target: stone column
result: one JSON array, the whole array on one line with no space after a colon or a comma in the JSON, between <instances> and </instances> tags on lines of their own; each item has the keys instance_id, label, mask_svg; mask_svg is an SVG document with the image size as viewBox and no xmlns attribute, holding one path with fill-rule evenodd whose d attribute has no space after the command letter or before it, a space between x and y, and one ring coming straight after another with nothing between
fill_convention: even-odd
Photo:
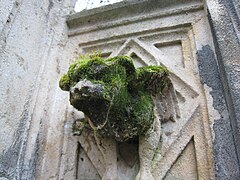
<instances>
[{"instance_id":1,"label":"stone column","mask_svg":"<svg viewBox=\"0 0 240 180\"><path fill-rule=\"evenodd\" d=\"M228 120L224 120L216 121L214 125L214 130L216 137L214 143L214 149L215 169L216 179L224 179L227 177L230 179L238 179L240 176L240 105L240 42L240 22L239 18L240 6L240 1L232 0L227 1L223 0L218 1L212 0L208 0L207 5L208 15L214 42L217 62L221 81L222 81L222 85L227 108L229 115ZM219 107L222 106L219 102Z\"/></svg>"}]
</instances>

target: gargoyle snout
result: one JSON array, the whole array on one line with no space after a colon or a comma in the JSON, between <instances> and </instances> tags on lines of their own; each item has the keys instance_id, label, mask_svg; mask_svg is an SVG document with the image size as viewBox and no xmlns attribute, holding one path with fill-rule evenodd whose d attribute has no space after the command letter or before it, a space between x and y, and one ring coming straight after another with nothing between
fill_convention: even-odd
<instances>
[{"instance_id":1,"label":"gargoyle snout","mask_svg":"<svg viewBox=\"0 0 240 180\"><path fill-rule=\"evenodd\" d=\"M86 80L79 81L74 87L70 88L70 93L72 96L77 95L79 99L80 98L89 97L94 97L101 96L101 94L102 94L104 90L104 86L100 84L95 84L90 81L85 79Z\"/></svg>"}]
</instances>

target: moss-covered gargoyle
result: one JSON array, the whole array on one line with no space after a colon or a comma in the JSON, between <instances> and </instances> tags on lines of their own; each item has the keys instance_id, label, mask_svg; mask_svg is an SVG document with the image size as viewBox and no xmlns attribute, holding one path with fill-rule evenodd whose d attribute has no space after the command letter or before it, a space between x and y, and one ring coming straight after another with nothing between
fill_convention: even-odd
<instances>
[{"instance_id":1,"label":"moss-covered gargoyle","mask_svg":"<svg viewBox=\"0 0 240 180\"><path fill-rule=\"evenodd\" d=\"M104 59L98 56L88 56L81 58L70 66L68 71L60 80L59 85L61 89L70 92L70 102L77 110L82 111L87 119L82 121L80 126L74 126L73 131L81 131L84 126L92 128L94 132L98 134L102 137L109 137L119 142L127 141L139 137L147 137L138 144L145 144L149 148L151 147L156 148L160 138L154 140L153 138L149 140L149 135L154 128L159 130L154 135L160 137L160 122L153 121L160 116L155 114L155 98L157 95L161 99L167 95L170 87L172 87L171 81L169 78L169 71L165 68L161 66L147 66L139 68L135 68L131 58L124 56L120 56L108 59ZM145 169L148 165L140 166L140 174L138 175L138 179L151 178L152 176L149 169ZM147 152L149 157L149 160L143 158L142 161L152 161L155 152ZM111 179L113 172L107 172L102 179ZM139 147L140 162L141 164L141 154L145 153L143 147ZM159 111L166 111L161 107ZM110 169L105 171L114 171L111 167ZM168 119L173 119L173 116L169 116Z\"/></svg>"}]
</instances>

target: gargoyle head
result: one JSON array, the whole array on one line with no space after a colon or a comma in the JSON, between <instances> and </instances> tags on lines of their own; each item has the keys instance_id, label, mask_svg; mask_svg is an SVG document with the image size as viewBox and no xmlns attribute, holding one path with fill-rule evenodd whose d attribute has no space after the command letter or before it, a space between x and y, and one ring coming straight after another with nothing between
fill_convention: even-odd
<instances>
[{"instance_id":1,"label":"gargoyle head","mask_svg":"<svg viewBox=\"0 0 240 180\"><path fill-rule=\"evenodd\" d=\"M153 103L152 96L163 93L168 87L170 83L169 72L166 68L159 66L148 66L135 69L132 59L123 55L118 57L110 58L105 60L99 57L87 58L81 59L70 66L67 74L63 75L59 83L61 89L70 92L70 103L77 109L85 114L89 118L88 124L101 135L112 137L120 142L135 138L139 135L144 134L151 126L154 118L153 109L154 104Z\"/></svg>"}]
</instances>

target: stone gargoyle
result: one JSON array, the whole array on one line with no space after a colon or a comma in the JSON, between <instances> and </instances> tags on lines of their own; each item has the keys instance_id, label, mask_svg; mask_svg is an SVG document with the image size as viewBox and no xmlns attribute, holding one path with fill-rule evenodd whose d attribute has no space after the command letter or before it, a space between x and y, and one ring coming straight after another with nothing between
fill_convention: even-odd
<instances>
[{"instance_id":1,"label":"stone gargoyle","mask_svg":"<svg viewBox=\"0 0 240 180\"><path fill-rule=\"evenodd\" d=\"M101 179L119 179L117 176L117 160L116 143L128 141L134 139L139 138L139 149L140 169L136 179L149 180L154 179L151 170L152 162L155 156L156 150L159 145L161 133L161 122L168 120L174 121L178 110L174 107L174 99L176 95L169 77L169 71L165 68L161 66L148 66L135 68L131 58L124 56L120 56L104 60L103 58L97 56L93 57L90 56L82 58L70 66L68 72L60 80L59 85L61 89L70 92L70 103L78 110L83 112L85 116L85 120L83 120L79 123L74 125L74 131L80 131L85 127L90 127L96 135L96 142L99 142L99 138L102 138L101 144L97 144L103 155L105 161L106 171Z\"/></svg>"}]
</instances>

